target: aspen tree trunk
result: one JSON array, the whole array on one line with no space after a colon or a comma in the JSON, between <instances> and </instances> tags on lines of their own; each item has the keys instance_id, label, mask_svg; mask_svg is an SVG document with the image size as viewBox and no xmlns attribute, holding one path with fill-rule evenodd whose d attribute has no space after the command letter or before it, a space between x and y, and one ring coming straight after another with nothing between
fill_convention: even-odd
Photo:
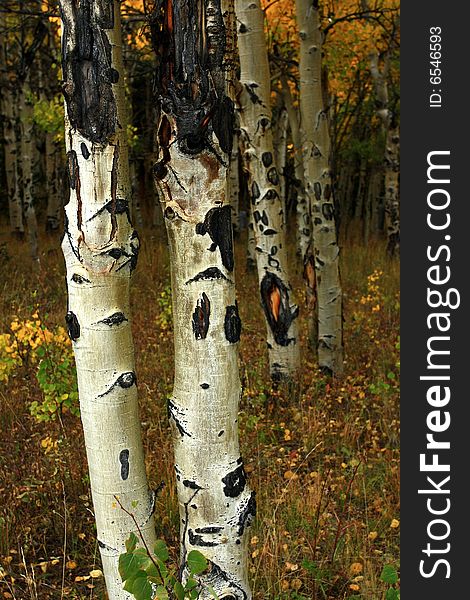
<instances>
[{"instance_id":1,"label":"aspen tree trunk","mask_svg":"<svg viewBox=\"0 0 470 600\"><path fill-rule=\"evenodd\" d=\"M4 149L6 177L9 211L10 225L11 232L19 237L24 237L24 229L22 205L19 186L18 159L15 106L14 95L6 86L2 91L2 113L4 117Z\"/></svg>"},{"instance_id":2,"label":"aspen tree trunk","mask_svg":"<svg viewBox=\"0 0 470 600\"><path fill-rule=\"evenodd\" d=\"M259 0L236 0L235 4L238 24L238 42L241 72L240 80L242 87L239 97L245 163L249 174L249 184L256 243L256 255L261 301L267 323L267 341L271 376L275 380L289 379L293 377L300 363L297 326L298 306L294 303L292 290L287 273L287 260L279 175L275 165L271 121L270 94L270 76L264 29L264 16Z\"/></svg>"},{"instance_id":3,"label":"aspen tree trunk","mask_svg":"<svg viewBox=\"0 0 470 600\"><path fill-rule=\"evenodd\" d=\"M218 0L173 0L166 3L162 22L153 35L159 59L157 82L161 113L158 131L159 159L154 168L169 240L174 323L175 371L173 394L167 405L172 427L180 515L181 571L183 579L187 576L187 555L193 548L202 552L211 563L210 571L201 575L201 584L212 586L220 599L240 600L251 598L247 574L247 529L255 513L255 494L249 490L239 448L237 423L240 388L237 358L241 326L235 294L231 210L226 198L228 162L233 143L234 108L232 100L227 96L224 67L231 61L227 54L232 46L230 29L231 3ZM213 596L204 588L199 597L209 599Z\"/></svg>"},{"instance_id":4,"label":"aspen tree trunk","mask_svg":"<svg viewBox=\"0 0 470 600\"><path fill-rule=\"evenodd\" d=\"M20 95L19 107L21 127L21 165L23 197L23 207L27 229L27 233L31 259L36 263L39 263L38 242L38 228L34 204L33 203L33 143L32 139L33 119L33 111L31 95L27 79L22 84Z\"/></svg>"},{"instance_id":5,"label":"aspen tree trunk","mask_svg":"<svg viewBox=\"0 0 470 600\"><path fill-rule=\"evenodd\" d=\"M11 233L19 237L24 236L24 231L21 198L19 193L18 176L18 166L16 124L16 106L15 97L11 83L9 80L9 74L7 58L8 51L6 39L6 34L0 42L0 107L3 118L4 156L10 226ZM7 26L6 13L0 13L0 30L4 31Z\"/></svg>"},{"instance_id":6,"label":"aspen tree trunk","mask_svg":"<svg viewBox=\"0 0 470 600\"><path fill-rule=\"evenodd\" d=\"M337 242L333 196L330 168L330 141L327 116L324 109L321 79L322 34L319 19L318 0L296 0L297 15L300 41L300 95L301 123L306 191L311 206L318 306L318 359L320 368L330 373L341 374L343 367L342 294L339 271L339 250Z\"/></svg>"},{"instance_id":7,"label":"aspen tree trunk","mask_svg":"<svg viewBox=\"0 0 470 600\"><path fill-rule=\"evenodd\" d=\"M286 190L286 177L285 177L287 162L287 143L289 119L286 108L282 106L279 111L273 141L275 161L279 176L279 189L282 207L285 218L287 214L286 209L287 205Z\"/></svg>"},{"instance_id":8,"label":"aspen tree trunk","mask_svg":"<svg viewBox=\"0 0 470 600\"><path fill-rule=\"evenodd\" d=\"M399 193L399 163L400 139L398 126L388 128L385 153L385 211L387 234L388 238L387 251L390 257L399 253L400 241L400 216Z\"/></svg>"},{"instance_id":9,"label":"aspen tree trunk","mask_svg":"<svg viewBox=\"0 0 470 600\"><path fill-rule=\"evenodd\" d=\"M239 220L239 197L240 193L239 174L239 150L238 146L239 136L235 131L233 141L233 147L230 159L227 182L228 188L227 196L232 212L232 221L234 234L238 235L240 231Z\"/></svg>"},{"instance_id":10,"label":"aspen tree trunk","mask_svg":"<svg viewBox=\"0 0 470 600\"><path fill-rule=\"evenodd\" d=\"M129 220L130 190L122 70L119 2L110 0L89 1L61 0L62 34L62 67L65 83L67 160L70 188L70 200L66 207L65 234L62 245L67 268L68 308L66 319L75 354L80 402L98 540L109 599L114 600L133 598L123 590L118 568L119 555L125 552L125 541L136 528L131 518L119 507L115 497L133 514L148 545L152 548L155 540L153 517L155 499L147 484L140 428L129 300L130 276L138 259L139 239Z\"/></svg>"}]
</instances>

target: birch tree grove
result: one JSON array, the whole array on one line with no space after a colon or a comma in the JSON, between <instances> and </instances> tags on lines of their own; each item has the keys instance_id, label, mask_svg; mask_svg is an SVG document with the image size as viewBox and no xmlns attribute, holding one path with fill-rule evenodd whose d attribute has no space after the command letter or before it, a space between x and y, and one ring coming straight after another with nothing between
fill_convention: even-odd
<instances>
[{"instance_id":1,"label":"birch tree grove","mask_svg":"<svg viewBox=\"0 0 470 600\"><path fill-rule=\"evenodd\" d=\"M297 323L298 307L295 303L287 273L287 262L282 203L280 197L280 183L278 171L274 163L273 139L271 125L270 90L270 75L264 29L264 16L259 0L236 0L235 4L238 23L238 42L241 73L240 77L241 87L239 102L241 109L241 127L244 149L244 158L248 171L256 244L256 256L260 288L260 297L266 320L268 350L271 375L273 379L290 379L299 367L299 353Z\"/></svg>"},{"instance_id":2,"label":"birch tree grove","mask_svg":"<svg viewBox=\"0 0 470 600\"><path fill-rule=\"evenodd\" d=\"M155 499L147 485L138 411L136 379L129 309L129 280L138 258L139 239L129 220L130 189L127 154L123 80L122 74L119 2L110 0L61 0L63 89L66 103L66 137L70 200L66 208L65 234L62 246L67 268L68 308L66 319L75 354L80 402L98 539L109 598L115 600L132 597L123 590L118 568L119 555L125 551L125 541L136 528L132 519L117 503L115 495L124 508L133 514L148 545L152 548L155 541L153 513Z\"/></svg>"},{"instance_id":3,"label":"birch tree grove","mask_svg":"<svg viewBox=\"0 0 470 600\"><path fill-rule=\"evenodd\" d=\"M249 488L239 449L237 424L240 387L237 358L241 326L235 294L231 215L226 195L228 162L232 148L234 112L233 103L227 94L226 73L231 61L232 33L223 21L230 22L232 3L218 0L167 0L163 14L155 15L153 37L159 61L157 84L161 114L158 129L159 155L153 171L159 188L169 241L174 318L175 374L173 393L167 405L172 428L180 518L181 570L184 579L187 575L187 555L193 548L202 552L210 562L210 571L201 576L201 598L213 598L206 586L212 586L220 599L240 600L251 598L247 574L246 546L247 528L255 513L255 495Z\"/></svg>"},{"instance_id":4,"label":"birch tree grove","mask_svg":"<svg viewBox=\"0 0 470 600\"><path fill-rule=\"evenodd\" d=\"M322 32L320 26L318 0L296 0L297 13L300 42L300 97L301 125L306 191L311 208L318 306L318 359L320 368L339 375L343 368L342 305L342 293L339 272L339 251L335 223L334 203L330 167L330 140L327 116L323 102L321 70L322 42Z\"/></svg>"}]
</instances>

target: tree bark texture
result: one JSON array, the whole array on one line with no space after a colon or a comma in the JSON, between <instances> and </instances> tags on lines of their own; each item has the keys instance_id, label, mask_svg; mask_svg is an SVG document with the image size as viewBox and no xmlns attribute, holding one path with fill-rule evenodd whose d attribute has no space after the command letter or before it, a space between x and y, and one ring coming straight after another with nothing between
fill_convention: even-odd
<instances>
[{"instance_id":1,"label":"tree bark texture","mask_svg":"<svg viewBox=\"0 0 470 600\"><path fill-rule=\"evenodd\" d=\"M15 105L14 96L11 90L6 87L2 90L2 112L4 119L4 153L9 212L10 226L11 233L23 238L24 230L22 204L19 187L18 158L18 147L17 143Z\"/></svg>"},{"instance_id":2,"label":"tree bark texture","mask_svg":"<svg viewBox=\"0 0 470 600\"><path fill-rule=\"evenodd\" d=\"M138 259L139 239L129 220L130 189L122 70L119 2L110 0L61 0L62 34L62 63L66 109L66 133L67 163L70 187L70 200L66 207L65 233L62 245L67 268L68 306L66 320L75 355L81 411L98 539L109 598L115 600L132 598L122 587L118 566L119 555L125 552L125 541L136 528L134 522L119 506L114 497L134 516L148 545L152 548L155 541L153 518L155 496L148 490L141 437L129 300L130 277Z\"/></svg>"},{"instance_id":3,"label":"tree bark texture","mask_svg":"<svg viewBox=\"0 0 470 600\"><path fill-rule=\"evenodd\" d=\"M180 517L181 571L183 579L187 576L187 555L193 548L203 553L210 562L210 571L201 575L202 590L200 598L213 598L206 586L212 586L220 599L241 600L251 598L247 572L247 529L255 513L255 495L249 488L239 448L237 423L240 386L238 367L238 347L241 325L235 294L231 210L227 197L227 172L233 144L234 109L226 84L226 71L230 69L230 33L223 20L230 21L230 1L222 5L221 0L167 0L160 27L154 29L154 42L159 60L157 79L161 115L158 129L159 155L154 170L169 240L174 323L175 373L173 393L168 402L168 412L172 427Z\"/></svg>"},{"instance_id":4,"label":"tree bark texture","mask_svg":"<svg viewBox=\"0 0 470 600\"><path fill-rule=\"evenodd\" d=\"M311 206L318 308L318 359L320 368L330 373L341 374L343 367L342 301L342 293L339 270L339 250L335 222L334 202L330 168L330 141L327 115L324 109L321 78L322 34L320 27L318 0L296 0L297 13L300 42L300 95L301 125L306 191Z\"/></svg>"},{"instance_id":5,"label":"tree bark texture","mask_svg":"<svg viewBox=\"0 0 470 600\"><path fill-rule=\"evenodd\" d=\"M267 329L267 341L271 376L275 380L290 379L298 369L300 361L298 339L298 307L294 302L292 289L288 278L283 209L280 194L280 179L274 156L270 101L270 77L264 28L264 16L259 0L235 0L238 25L238 43L241 67L239 102L241 110L241 127L244 150L244 161L249 174L249 186L256 244L256 257L260 288L261 303L265 314Z\"/></svg>"}]
</instances>

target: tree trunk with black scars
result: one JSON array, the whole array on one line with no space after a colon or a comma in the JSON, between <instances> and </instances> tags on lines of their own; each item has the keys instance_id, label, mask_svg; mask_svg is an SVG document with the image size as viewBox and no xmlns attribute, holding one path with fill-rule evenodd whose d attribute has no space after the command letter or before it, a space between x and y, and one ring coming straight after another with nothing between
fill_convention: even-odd
<instances>
[{"instance_id":1,"label":"tree trunk with black scars","mask_svg":"<svg viewBox=\"0 0 470 600\"><path fill-rule=\"evenodd\" d=\"M234 136L232 153L231 153L228 177L227 181L228 189L227 196L232 212L232 219L233 231L236 236L240 233L239 216L239 197L240 193L239 176L239 161L238 134L235 130Z\"/></svg>"},{"instance_id":2,"label":"tree trunk with black scars","mask_svg":"<svg viewBox=\"0 0 470 600\"><path fill-rule=\"evenodd\" d=\"M23 207L25 219L27 227L27 236L29 245L30 255L34 263L39 263L38 240L38 227L33 197L33 141L32 137L33 123L33 109L31 93L27 77L22 83L20 92L19 105L21 140L20 144L21 154L21 178L23 194Z\"/></svg>"},{"instance_id":3,"label":"tree trunk with black scars","mask_svg":"<svg viewBox=\"0 0 470 600\"><path fill-rule=\"evenodd\" d=\"M339 271L339 251L335 221L334 201L330 168L330 139L327 115L324 108L322 88L322 32L320 26L318 0L296 0L296 5L300 42L300 96L301 128L306 192L311 209L313 239L318 309L318 358L319 366L322 370L339 375L343 369L342 293Z\"/></svg>"},{"instance_id":4,"label":"tree trunk with black scars","mask_svg":"<svg viewBox=\"0 0 470 600\"><path fill-rule=\"evenodd\" d=\"M137 262L140 241L129 219L130 189L122 70L119 2L110 0L61 0L63 90L65 98L67 163L70 187L70 200L66 207L65 232L62 246L67 268L68 308L66 319L75 354L80 402L98 540L109 599L114 600L131 599L131 595L123 590L118 568L119 555L125 552L125 541L136 528L132 518L120 508L115 496L126 510L133 514L148 545L152 548L155 541L153 517L155 494L148 490L140 428L129 300L130 276Z\"/></svg>"},{"instance_id":5,"label":"tree trunk with black scars","mask_svg":"<svg viewBox=\"0 0 470 600\"><path fill-rule=\"evenodd\" d=\"M62 209L61 199L59 193L57 147L52 133L47 132L45 138L46 181L47 185L47 202L46 225L46 232L51 233L57 232L60 226Z\"/></svg>"},{"instance_id":6,"label":"tree trunk with black scars","mask_svg":"<svg viewBox=\"0 0 470 600\"><path fill-rule=\"evenodd\" d=\"M183 580L188 576L187 555L193 548L203 553L210 562L210 569L199 577L203 588L198 598L213 598L206 586L212 586L220 600L239 600L251 598L247 574L247 529L255 513L255 497L248 487L238 442L238 405L240 394L238 363L238 344L241 326L235 294L231 211L227 196L227 169L233 142L234 107L227 93L226 72L230 67L231 32L223 21L230 22L231 1L209 0L165 0L163 14L154 22L153 37L159 65L156 81L161 115L158 127L159 154L154 169L169 240L174 323L175 373L173 393L168 402L168 412L172 428L180 519L181 562L180 569Z\"/></svg>"},{"instance_id":7,"label":"tree trunk with black scars","mask_svg":"<svg viewBox=\"0 0 470 600\"><path fill-rule=\"evenodd\" d=\"M288 114L286 108L281 104L278 111L276 123L274 130L273 144L274 150L275 162L279 176L279 190L284 216L286 215L287 198L286 197L286 177L285 177L287 162L287 141L289 121Z\"/></svg>"},{"instance_id":8,"label":"tree trunk with black scars","mask_svg":"<svg viewBox=\"0 0 470 600\"><path fill-rule=\"evenodd\" d=\"M235 0L238 25L238 42L241 72L240 79L242 86L238 97L241 110L241 127L244 151L244 162L249 174L249 190L254 221L257 266L260 285L260 294L267 325L267 341L271 376L274 380L291 379L298 369L300 361L297 324L298 308L294 301L292 290L287 273L287 261L284 226L284 217L280 195L280 178L275 164L271 123L270 92L270 76L264 28L264 16L259 0Z\"/></svg>"},{"instance_id":9,"label":"tree trunk with black scars","mask_svg":"<svg viewBox=\"0 0 470 600\"><path fill-rule=\"evenodd\" d=\"M308 325L308 336L310 346L316 354L318 342L318 321L316 287L311 220L309 203L305 191L305 183L301 136L298 110L294 107L294 103L286 75L282 74L281 79L281 92L288 115L294 154L294 166L297 183L297 203L296 207L297 229L297 238L302 260L303 276L306 287L306 306Z\"/></svg>"}]
</instances>

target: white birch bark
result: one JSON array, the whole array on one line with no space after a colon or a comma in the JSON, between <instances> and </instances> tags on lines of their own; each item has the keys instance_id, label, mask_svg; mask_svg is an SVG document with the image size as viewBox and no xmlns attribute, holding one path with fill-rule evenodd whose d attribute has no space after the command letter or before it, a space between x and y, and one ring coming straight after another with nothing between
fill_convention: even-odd
<instances>
[{"instance_id":1,"label":"white birch bark","mask_svg":"<svg viewBox=\"0 0 470 600\"><path fill-rule=\"evenodd\" d=\"M195 548L211 562L210 572L200 575L203 589L198 597L205 600L213 597L204 586L211 585L220 599L240 600L251 598L247 572L247 529L255 513L255 496L248 487L239 448L237 419L240 388L237 357L241 326L235 294L231 212L227 196L227 167L233 140L233 103L226 94L224 66L228 61L224 54L230 47L223 16L228 23L231 3L226 1L223 14L220 0L172 0L156 38L160 56L160 67L157 79L162 113L158 129L159 155L154 170L169 239L174 323L175 373L173 393L168 405L173 437L180 518L181 568L183 579L187 576L187 554Z\"/></svg>"},{"instance_id":2,"label":"white birch bark","mask_svg":"<svg viewBox=\"0 0 470 600\"><path fill-rule=\"evenodd\" d=\"M321 77L322 33L320 27L318 5L318 0L296 0L297 14L300 42L300 95L301 125L306 191L311 206L318 308L318 359L320 368L334 374L341 374L343 367L342 301L342 293L339 272L339 248L337 242L332 186L330 168L330 141L327 116L324 110Z\"/></svg>"},{"instance_id":3,"label":"white birch bark","mask_svg":"<svg viewBox=\"0 0 470 600\"><path fill-rule=\"evenodd\" d=\"M259 0L236 0L235 4L238 24L238 42L241 72L240 79L242 87L239 97L241 112L241 127L244 149L244 159L249 175L249 185L256 243L256 254L261 300L266 320L268 349L271 377L276 380L292 378L299 367L299 350L297 324L298 308L294 301L292 289L288 278L283 209L280 197L279 176L274 159L273 139L271 125L270 90L270 77L264 28L264 16Z\"/></svg>"},{"instance_id":4,"label":"white birch bark","mask_svg":"<svg viewBox=\"0 0 470 600\"><path fill-rule=\"evenodd\" d=\"M130 190L122 71L119 2L108 0L77 4L74 0L61 0L64 91L66 103L66 135L67 159L70 187L70 200L66 207L66 229L62 246L67 268L68 308L66 319L75 354L80 402L98 540L108 594L111 600L131 599L131 595L124 591L118 571L118 556L125 551L125 541L136 528L131 518L119 506L114 497L133 514L148 545L152 548L155 541L153 514L155 499L147 484L140 428L129 300L129 281L138 257L139 239L129 220Z\"/></svg>"},{"instance_id":5,"label":"white birch bark","mask_svg":"<svg viewBox=\"0 0 470 600\"><path fill-rule=\"evenodd\" d=\"M39 264L38 241L38 227L35 209L33 201L33 143L32 139L33 119L33 111L31 93L27 79L21 85L19 106L21 129L21 165L23 197L23 207L27 229L27 234L31 259L35 263Z\"/></svg>"}]
</instances>

